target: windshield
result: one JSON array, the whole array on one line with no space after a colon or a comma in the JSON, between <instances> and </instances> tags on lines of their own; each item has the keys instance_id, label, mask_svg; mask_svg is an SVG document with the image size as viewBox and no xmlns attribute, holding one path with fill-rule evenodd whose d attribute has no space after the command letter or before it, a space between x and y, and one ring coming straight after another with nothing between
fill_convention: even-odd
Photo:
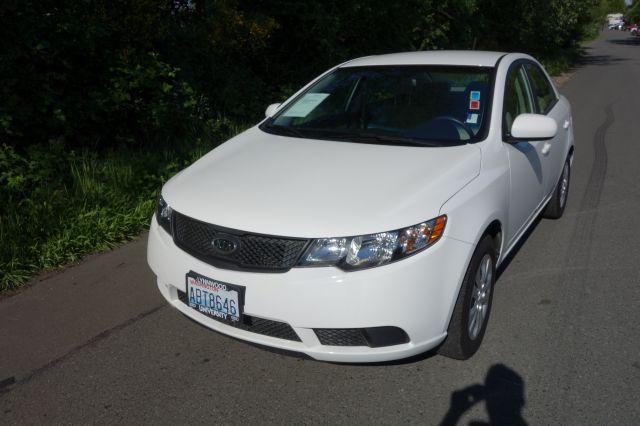
<instances>
[{"instance_id":1,"label":"windshield","mask_svg":"<svg viewBox=\"0 0 640 426\"><path fill-rule=\"evenodd\" d=\"M261 129L270 133L298 137L362 142L436 146L446 146L472 142L483 138L484 123L488 121L492 68L469 67L415 66L367 67L340 68L324 77L271 118L261 125Z\"/></svg>"}]
</instances>

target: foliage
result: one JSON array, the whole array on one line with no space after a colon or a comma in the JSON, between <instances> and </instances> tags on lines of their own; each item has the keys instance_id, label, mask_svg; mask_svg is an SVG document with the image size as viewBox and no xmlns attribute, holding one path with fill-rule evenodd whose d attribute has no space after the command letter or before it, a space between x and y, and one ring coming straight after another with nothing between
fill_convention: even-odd
<instances>
[{"instance_id":1,"label":"foliage","mask_svg":"<svg viewBox=\"0 0 640 426\"><path fill-rule=\"evenodd\" d=\"M0 194L0 291L18 287L34 272L55 267L78 259L86 253L103 250L136 236L149 225L157 190L166 179L214 147L216 143L240 130L224 120L212 120L211 127L216 128L218 133L214 141L207 143L197 140L187 146L163 150L138 150L127 146L100 153L88 150L65 152L60 145L32 146L24 156L17 154L14 149L6 145L0 146L0 186L5 189Z\"/></svg>"},{"instance_id":2,"label":"foliage","mask_svg":"<svg viewBox=\"0 0 640 426\"><path fill-rule=\"evenodd\" d=\"M640 1L635 1L628 11L625 15L625 17L628 21L633 23L640 24Z\"/></svg>"},{"instance_id":3,"label":"foliage","mask_svg":"<svg viewBox=\"0 0 640 426\"><path fill-rule=\"evenodd\" d=\"M615 8L621 0L397 0L324 1L260 0L130 0L6 0L0 4L0 77L4 83L0 88L0 139L17 148L60 139L67 147L112 147L121 144L174 144L202 133L201 121L213 111L243 122L258 119L266 103L283 98L310 78L330 66L354 57L396 51L450 48L525 51L545 60L556 60L576 50L577 42L600 22L608 9Z\"/></svg>"},{"instance_id":4,"label":"foliage","mask_svg":"<svg viewBox=\"0 0 640 426\"><path fill-rule=\"evenodd\" d=\"M142 141L146 144L153 143L157 147L164 147L175 138L186 135L205 118L209 110L202 98L197 98L191 86L186 82L176 78L179 69L162 62L157 53L150 53L134 63L121 61L109 70L111 75L105 86L105 91L96 98L98 111L103 113L104 130L117 145L124 142L130 145L138 144Z\"/></svg>"}]
</instances>

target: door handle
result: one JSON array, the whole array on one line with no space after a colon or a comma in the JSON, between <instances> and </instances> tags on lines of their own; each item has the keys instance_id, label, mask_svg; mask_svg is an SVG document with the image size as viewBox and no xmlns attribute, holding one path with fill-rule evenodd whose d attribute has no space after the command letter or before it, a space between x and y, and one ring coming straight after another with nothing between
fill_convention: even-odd
<instances>
[{"instance_id":1,"label":"door handle","mask_svg":"<svg viewBox=\"0 0 640 426\"><path fill-rule=\"evenodd\" d=\"M547 142L545 142L541 149L541 153L546 156L547 155L548 155L551 149L551 144Z\"/></svg>"},{"instance_id":2,"label":"door handle","mask_svg":"<svg viewBox=\"0 0 640 426\"><path fill-rule=\"evenodd\" d=\"M567 130L569 129L570 124L569 120L565 120L563 126L564 129Z\"/></svg>"}]
</instances>

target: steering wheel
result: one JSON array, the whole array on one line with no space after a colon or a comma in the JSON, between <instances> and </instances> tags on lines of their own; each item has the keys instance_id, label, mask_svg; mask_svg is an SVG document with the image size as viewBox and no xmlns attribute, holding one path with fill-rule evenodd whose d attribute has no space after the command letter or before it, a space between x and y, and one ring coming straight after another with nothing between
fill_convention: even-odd
<instances>
[{"instance_id":1,"label":"steering wheel","mask_svg":"<svg viewBox=\"0 0 640 426\"><path fill-rule=\"evenodd\" d=\"M456 128L461 128L467 133L469 137L468 139L472 139L475 135L472 129L465 123L452 116L439 116L431 120L432 122L439 121L447 121L452 122L455 126L456 124Z\"/></svg>"}]
</instances>

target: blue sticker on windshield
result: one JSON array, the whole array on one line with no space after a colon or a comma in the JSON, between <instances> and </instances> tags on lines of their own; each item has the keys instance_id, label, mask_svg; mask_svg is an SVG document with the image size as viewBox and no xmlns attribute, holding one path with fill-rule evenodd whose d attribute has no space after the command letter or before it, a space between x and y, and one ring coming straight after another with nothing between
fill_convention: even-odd
<instances>
[{"instance_id":1,"label":"blue sticker on windshield","mask_svg":"<svg viewBox=\"0 0 640 426\"><path fill-rule=\"evenodd\" d=\"M472 100L479 101L481 96L480 91L471 91L470 94L470 100Z\"/></svg>"}]
</instances>

